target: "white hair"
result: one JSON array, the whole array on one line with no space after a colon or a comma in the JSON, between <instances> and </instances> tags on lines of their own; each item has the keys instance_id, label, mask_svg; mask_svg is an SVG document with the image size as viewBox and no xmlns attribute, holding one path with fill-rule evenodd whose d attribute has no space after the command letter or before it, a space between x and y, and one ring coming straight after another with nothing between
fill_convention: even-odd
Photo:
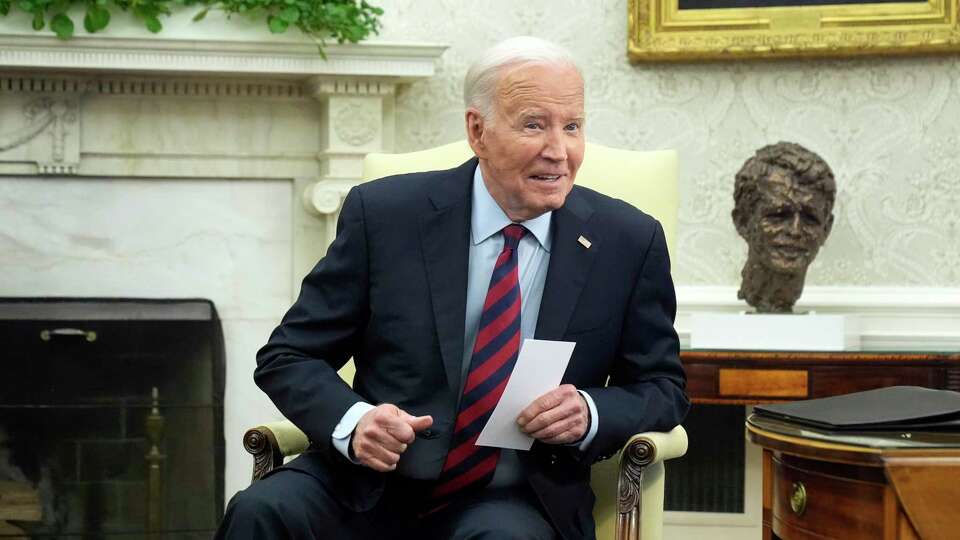
<instances>
[{"instance_id":1,"label":"white hair","mask_svg":"<svg viewBox=\"0 0 960 540\"><path fill-rule=\"evenodd\" d=\"M483 52L480 57L470 67L464 79L464 98L465 108L473 107L479 110L481 115L485 120L492 121L492 115L495 102L494 95L503 69L510 66L529 64L568 66L581 73L570 53L563 47L542 39L529 36L519 36L502 41Z\"/></svg>"}]
</instances>

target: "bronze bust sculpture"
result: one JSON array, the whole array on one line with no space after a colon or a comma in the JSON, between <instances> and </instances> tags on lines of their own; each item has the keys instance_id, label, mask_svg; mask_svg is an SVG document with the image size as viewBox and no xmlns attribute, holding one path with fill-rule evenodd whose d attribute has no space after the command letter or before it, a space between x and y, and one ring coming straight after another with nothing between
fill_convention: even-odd
<instances>
[{"instance_id":1,"label":"bronze bust sculpture","mask_svg":"<svg viewBox=\"0 0 960 540\"><path fill-rule=\"evenodd\" d=\"M829 234L834 220L833 209L836 191L834 176L826 162L816 154L795 143L781 142L761 148L746 162L736 176L732 217L738 233L748 242L748 259L742 271L742 281L738 296L761 313L789 313L802 292L807 269Z\"/></svg>"}]
</instances>

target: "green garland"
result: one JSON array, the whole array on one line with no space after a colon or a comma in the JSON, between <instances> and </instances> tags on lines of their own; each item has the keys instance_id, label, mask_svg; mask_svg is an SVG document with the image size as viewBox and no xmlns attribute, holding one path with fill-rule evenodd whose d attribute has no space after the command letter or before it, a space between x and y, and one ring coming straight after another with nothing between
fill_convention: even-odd
<instances>
[{"instance_id":1,"label":"green garland","mask_svg":"<svg viewBox=\"0 0 960 540\"><path fill-rule=\"evenodd\" d=\"M150 32L156 33L162 30L161 15L170 15L172 10L190 7L202 7L193 20L200 21L212 10L222 10L229 17L234 14L243 14L255 19L264 19L271 33L284 33L291 25L323 43L323 38L333 38L340 42L359 42L380 29L378 17L383 14L383 9L368 4L366 0L260 0L0 0L0 16L6 15L15 8L33 15L32 25L35 30L42 30L48 22L51 30L62 40L74 36L75 23L67 13L75 5L86 6L83 25L87 32L94 33L106 28L110 22L112 12L120 11L131 12L142 21Z\"/></svg>"}]
</instances>

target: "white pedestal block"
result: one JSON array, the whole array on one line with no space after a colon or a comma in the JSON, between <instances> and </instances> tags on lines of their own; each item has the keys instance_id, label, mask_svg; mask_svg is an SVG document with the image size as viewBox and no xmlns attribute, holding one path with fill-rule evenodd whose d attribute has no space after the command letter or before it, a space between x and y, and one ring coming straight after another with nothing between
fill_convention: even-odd
<instances>
[{"instance_id":1,"label":"white pedestal block","mask_svg":"<svg viewBox=\"0 0 960 540\"><path fill-rule=\"evenodd\" d=\"M713 313L694 313L691 317L690 345L695 349L779 350L809 350L830 351L857 350L861 347L858 320L855 315L789 314Z\"/></svg>"}]
</instances>

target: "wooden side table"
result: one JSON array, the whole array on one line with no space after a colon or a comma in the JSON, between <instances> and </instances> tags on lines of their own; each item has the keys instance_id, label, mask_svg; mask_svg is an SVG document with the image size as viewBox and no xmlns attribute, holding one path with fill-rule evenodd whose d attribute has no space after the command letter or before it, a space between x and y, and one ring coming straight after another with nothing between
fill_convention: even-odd
<instances>
[{"instance_id":1,"label":"wooden side table","mask_svg":"<svg viewBox=\"0 0 960 540\"><path fill-rule=\"evenodd\" d=\"M688 379L688 394L694 403L705 404L743 405L819 398L896 385L909 385L960 391L960 352L816 352L684 350L680 354Z\"/></svg>"},{"instance_id":2,"label":"wooden side table","mask_svg":"<svg viewBox=\"0 0 960 540\"><path fill-rule=\"evenodd\" d=\"M807 539L922 539L926 540L955 539L960 529L960 512L955 511L960 495L960 433L941 434L921 433L844 434L811 430L794 424L751 415L746 422L748 439L763 448L763 539Z\"/></svg>"}]
</instances>

